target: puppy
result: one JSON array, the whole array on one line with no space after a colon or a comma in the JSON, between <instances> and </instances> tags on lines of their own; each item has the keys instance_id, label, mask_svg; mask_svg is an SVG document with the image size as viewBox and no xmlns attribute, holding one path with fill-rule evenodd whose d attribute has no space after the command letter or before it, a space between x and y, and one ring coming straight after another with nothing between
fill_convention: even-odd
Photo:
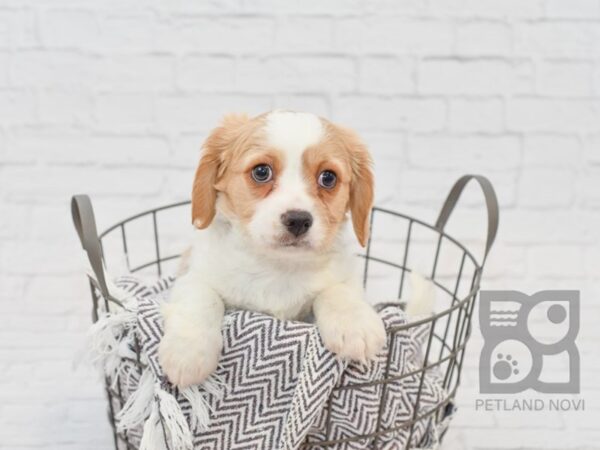
<instances>
[{"instance_id":1,"label":"puppy","mask_svg":"<svg viewBox=\"0 0 600 450\"><path fill-rule=\"evenodd\" d=\"M275 111L252 118L236 115L227 116L206 140L193 185L192 200L192 221L197 230L185 273L178 278L173 288L170 302L163 307L165 333L159 349L160 364L170 381L181 387L202 382L216 369L222 347L221 326L225 308L238 308L262 312L281 319L302 319L312 311L325 346L342 358L365 362L373 358L385 343L385 329L379 316L363 299L361 280L356 271L356 259L345 226L350 212L354 232L359 243L364 247L369 237L369 216L373 200L373 179L370 154L355 134L312 114L283 111Z\"/></svg>"}]
</instances>

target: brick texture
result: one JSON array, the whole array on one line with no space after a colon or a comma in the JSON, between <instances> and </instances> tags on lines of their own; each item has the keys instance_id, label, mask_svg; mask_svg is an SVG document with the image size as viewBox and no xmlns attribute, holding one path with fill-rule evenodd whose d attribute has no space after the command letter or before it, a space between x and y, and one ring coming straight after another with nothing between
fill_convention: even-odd
<instances>
[{"instance_id":1,"label":"brick texture","mask_svg":"<svg viewBox=\"0 0 600 450\"><path fill-rule=\"evenodd\" d=\"M371 149L376 163L378 203L432 221L451 183L462 173L479 172L489 176L497 188L502 209L502 226L482 284L487 288L519 289L528 292L561 287L582 290L583 317L579 341L582 363L582 398L586 399L586 412L475 413L479 335L477 325L466 360L457 421L445 439L444 449L600 449L600 335L597 324L600 311L600 0L264 0L184 1L110 0L100 2L0 0L0 304L3 318L0 333L0 449L43 450L98 450L112 447L100 379L86 366L73 371L72 361L89 323L91 308L78 243L69 217L69 197L85 191L95 200L100 229L138 210L187 197L201 141L224 112L258 113L277 107L312 111L360 130ZM449 230L477 250L481 248L484 211L476 189L469 188Z\"/></svg>"}]
</instances>

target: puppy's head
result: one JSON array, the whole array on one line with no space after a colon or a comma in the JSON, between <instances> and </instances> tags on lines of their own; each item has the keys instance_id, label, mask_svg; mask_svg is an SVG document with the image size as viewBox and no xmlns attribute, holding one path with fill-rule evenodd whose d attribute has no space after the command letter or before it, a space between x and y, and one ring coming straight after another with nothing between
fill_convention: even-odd
<instances>
[{"instance_id":1,"label":"puppy's head","mask_svg":"<svg viewBox=\"0 0 600 450\"><path fill-rule=\"evenodd\" d=\"M373 180L370 157L366 148L354 133L311 114L282 111L275 111L254 118L238 115L227 116L220 127L214 130L205 142L202 157L196 173L192 196L192 213L194 226L201 229L209 226L218 211L241 230L258 248L289 254L328 251L350 211L354 230L359 243L364 246L369 234L369 215L373 200Z\"/></svg>"}]
</instances>

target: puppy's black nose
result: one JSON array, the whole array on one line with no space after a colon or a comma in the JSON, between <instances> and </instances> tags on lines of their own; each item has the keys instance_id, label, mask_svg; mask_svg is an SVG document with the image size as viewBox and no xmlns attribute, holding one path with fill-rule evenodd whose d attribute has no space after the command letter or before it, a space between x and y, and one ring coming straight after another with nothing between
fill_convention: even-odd
<instances>
[{"instance_id":1,"label":"puppy's black nose","mask_svg":"<svg viewBox=\"0 0 600 450\"><path fill-rule=\"evenodd\" d=\"M297 237L302 235L306 233L312 225L313 221L312 215L308 211L298 210L291 210L281 215L281 223L285 226L290 233Z\"/></svg>"}]
</instances>

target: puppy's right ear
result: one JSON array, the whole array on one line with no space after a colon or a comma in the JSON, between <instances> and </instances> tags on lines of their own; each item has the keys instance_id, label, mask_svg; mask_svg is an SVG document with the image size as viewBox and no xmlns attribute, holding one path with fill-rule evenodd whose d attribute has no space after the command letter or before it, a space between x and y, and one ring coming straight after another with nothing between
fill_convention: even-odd
<instances>
[{"instance_id":1,"label":"puppy's right ear","mask_svg":"<svg viewBox=\"0 0 600 450\"><path fill-rule=\"evenodd\" d=\"M209 226L216 213L217 190L216 185L221 175L225 172L228 153L235 141L241 127L249 121L248 115L229 115L223 118L222 124L211 132L203 146L203 153L195 175L192 193L192 224L199 229L203 229Z\"/></svg>"}]
</instances>

